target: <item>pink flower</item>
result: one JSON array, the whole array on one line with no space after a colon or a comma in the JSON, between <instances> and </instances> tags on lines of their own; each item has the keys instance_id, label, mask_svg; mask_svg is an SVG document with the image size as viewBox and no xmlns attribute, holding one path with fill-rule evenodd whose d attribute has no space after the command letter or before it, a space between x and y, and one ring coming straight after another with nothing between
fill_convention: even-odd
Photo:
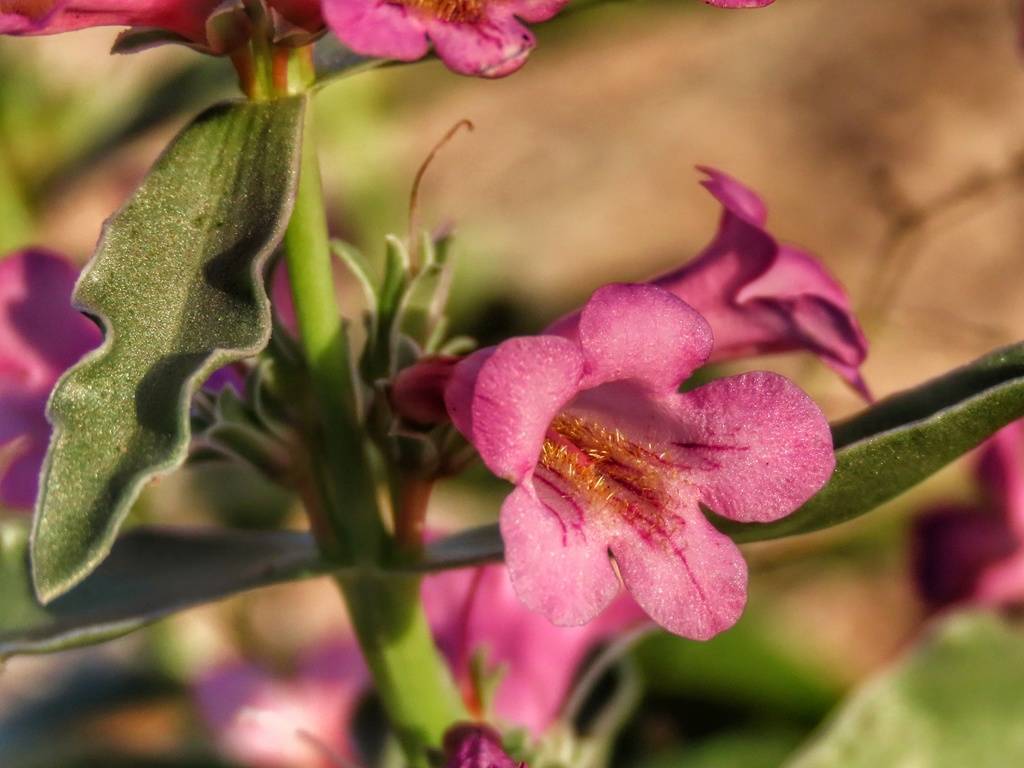
<instances>
[{"instance_id":1,"label":"pink flower","mask_svg":"<svg viewBox=\"0 0 1024 768\"><path fill-rule=\"evenodd\" d=\"M991 605L1024 605L1024 422L1018 421L1002 429L985 443L978 456L974 474L983 493L983 502L976 507L945 505L929 511L916 520L912 531L914 576L920 593L932 610L959 603L977 603Z\"/></svg>"},{"instance_id":2,"label":"pink flower","mask_svg":"<svg viewBox=\"0 0 1024 768\"><path fill-rule=\"evenodd\" d=\"M818 355L866 399L872 399L858 369L867 355L867 342L842 287L812 255L778 242L765 228L767 209L755 192L722 172L709 168L700 168L709 178L702 183L724 207L717 235L701 254L683 267L656 279L654 283L674 293L699 311L712 326L715 342L711 361L765 353L806 350Z\"/></svg>"},{"instance_id":3,"label":"pink flower","mask_svg":"<svg viewBox=\"0 0 1024 768\"><path fill-rule=\"evenodd\" d=\"M17 34L21 35L52 34L99 26L119 26L155 28L175 33L193 42L202 43L206 41L206 21L212 11L220 4L222 0L1 0L0 5L0 34Z\"/></svg>"},{"instance_id":4,"label":"pink flower","mask_svg":"<svg viewBox=\"0 0 1024 768\"><path fill-rule=\"evenodd\" d=\"M495 77L508 75L521 67L535 44L535 38L523 22L534 23L548 20L564 8L569 0L323 0L324 16L329 27L342 42L359 54L408 61L420 59L427 54L432 43L437 54L451 70L462 74Z\"/></svg>"},{"instance_id":5,"label":"pink flower","mask_svg":"<svg viewBox=\"0 0 1024 768\"><path fill-rule=\"evenodd\" d=\"M462 723L452 727L446 734L444 740L445 763L443 768L527 768L526 764L515 761L505 753L499 733L486 725L469 723Z\"/></svg>"},{"instance_id":6,"label":"pink flower","mask_svg":"<svg viewBox=\"0 0 1024 768\"><path fill-rule=\"evenodd\" d=\"M323 11L328 25L339 39L354 51L364 55L412 62L427 55L432 43L437 54L450 69L461 74L500 78L521 68L537 41L524 23L536 23L548 20L564 9L569 0L322 0ZM749 8L769 5L774 0L704 0L709 4L725 8Z\"/></svg>"},{"instance_id":7,"label":"pink flower","mask_svg":"<svg viewBox=\"0 0 1024 768\"><path fill-rule=\"evenodd\" d=\"M78 271L61 257L43 250L24 250L0 260L0 445L10 464L0 466L0 504L17 508L31 508L36 497L39 470L49 442L50 428L45 415L46 403L50 392L60 375L84 354L99 344L102 335L96 325L71 306L70 298Z\"/></svg>"},{"instance_id":8,"label":"pink flower","mask_svg":"<svg viewBox=\"0 0 1024 768\"><path fill-rule=\"evenodd\" d=\"M369 687L368 673L354 640L346 638L317 648L306 655L294 680L278 678L252 665L240 662L216 668L202 677L196 685L195 692L200 711L213 733L220 751L229 759L256 768L335 768L338 757L354 761L356 749L349 735L349 727L360 699Z\"/></svg>"},{"instance_id":9,"label":"pink flower","mask_svg":"<svg viewBox=\"0 0 1024 768\"><path fill-rule=\"evenodd\" d=\"M488 668L500 670L501 678L495 693L494 712L500 722L526 728L536 737L542 735L561 712L572 684L586 656L599 645L628 630L646 624L646 616L628 596L621 596L593 622L581 627L556 627L541 615L526 609L516 596L506 569L502 564L483 567L445 572L425 579L421 590L430 622L440 646L446 655L471 712L480 715L480 702L475 700L471 668L475 654L482 654Z\"/></svg>"},{"instance_id":10,"label":"pink flower","mask_svg":"<svg viewBox=\"0 0 1024 768\"><path fill-rule=\"evenodd\" d=\"M830 429L819 409L801 390L780 375L758 372L719 380L682 395L677 388L711 354L712 338L708 323L686 303L655 285L617 285L597 290L566 334L515 338L470 356L458 365L445 397L455 426L471 441L490 470L517 485L501 509L501 527L511 579L520 599L558 625L580 625L594 618L617 594L622 583L648 615L671 632L704 640L731 626L740 615L746 599L746 566L734 543L711 526L700 509L702 503L727 518L745 522L767 522L789 514L827 482L834 465Z\"/></svg>"}]
</instances>

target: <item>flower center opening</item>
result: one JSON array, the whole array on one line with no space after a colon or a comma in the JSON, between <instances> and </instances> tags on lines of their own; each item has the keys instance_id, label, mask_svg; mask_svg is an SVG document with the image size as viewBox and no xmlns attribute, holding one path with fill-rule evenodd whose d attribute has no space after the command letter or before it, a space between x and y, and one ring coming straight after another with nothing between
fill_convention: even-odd
<instances>
[{"instance_id":1,"label":"flower center opening","mask_svg":"<svg viewBox=\"0 0 1024 768\"><path fill-rule=\"evenodd\" d=\"M0 13L20 15L35 20L41 18L50 12L55 4L55 0L0 0Z\"/></svg>"},{"instance_id":2,"label":"flower center opening","mask_svg":"<svg viewBox=\"0 0 1024 768\"><path fill-rule=\"evenodd\" d=\"M400 4L422 12L445 22L464 23L472 23L480 21L483 17L488 0L397 0Z\"/></svg>"},{"instance_id":3,"label":"flower center opening","mask_svg":"<svg viewBox=\"0 0 1024 768\"><path fill-rule=\"evenodd\" d=\"M669 501L668 481L671 474L667 454L652 443L636 441L617 429L611 429L595 421L570 414L560 414L551 424L541 450L537 478L543 485L586 515L612 514L629 522L634 528L652 537L663 538L675 524L674 516L663 514Z\"/></svg>"}]
</instances>

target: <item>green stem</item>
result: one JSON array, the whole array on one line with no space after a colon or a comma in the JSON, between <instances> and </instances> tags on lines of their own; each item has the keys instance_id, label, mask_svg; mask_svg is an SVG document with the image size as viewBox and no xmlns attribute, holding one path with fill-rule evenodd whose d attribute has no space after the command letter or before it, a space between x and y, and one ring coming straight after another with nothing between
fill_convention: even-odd
<instances>
[{"instance_id":1,"label":"green stem","mask_svg":"<svg viewBox=\"0 0 1024 768\"><path fill-rule=\"evenodd\" d=\"M383 574L377 567L389 554L389 541L381 520L376 483L362 426L344 324L336 300L321 184L313 134L313 106L307 103L299 182L293 213L284 241L287 263L302 345L318 408L311 438L316 475L314 486L305 496L321 546L328 555L354 565L337 579L381 701L413 766L427 766L427 748L439 748L444 730L467 716L455 684L434 643L420 599L418 578Z\"/></svg>"}]
</instances>

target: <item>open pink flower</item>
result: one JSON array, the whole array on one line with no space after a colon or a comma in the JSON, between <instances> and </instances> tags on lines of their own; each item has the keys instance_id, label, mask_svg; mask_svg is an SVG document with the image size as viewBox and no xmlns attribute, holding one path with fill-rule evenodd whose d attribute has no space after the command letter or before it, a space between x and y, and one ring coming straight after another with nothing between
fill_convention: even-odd
<instances>
[{"instance_id":1,"label":"open pink flower","mask_svg":"<svg viewBox=\"0 0 1024 768\"><path fill-rule=\"evenodd\" d=\"M843 289L814 256L779 242L765 229L767 214L764 204L754 191L722 172L709 168L700 168L709 178L702 183L724 207L717 237L690 263L653 281L676 295L698 310L712 326L715 341L711 361L765 353L806 350L818 355L866 399L872 399L858 369L867 355L867 342Z\"/></svg>"},{"instance_id":2,"label":"open pink flower","mask_svg":"<svg viewBox=\"0 0 1024 768\"><path fill-rule=\"evenodd\" d=\"M45 250L25 250L0 260L0 446L9 464L0 466L0 504L16 508L31 508L36 495L39 470L49 442L50 428L45 415L46 403L50 392L60 375L84 354L99 344L102 335L96 325L71 306L70 298L78 271L62 258Z\"/></svg>"},{"instance_id":3,"label":"open pink flower","mask_svg":"<svg viewBox=\"0 0 1024 768\"><path fill-rule=\"evenodd\" d=\"M515 338L470 356L459 364L445 396L455 426L474 444L488 468L517 485L501 509L501 526L512 583L525 604L560 625L578 625L593 619L618 593L621 581L641 607L661 626L686 637L706 639L734 624L746 599L746 566L734 543L711 526L701 511L701 504L730 519L763 523L788 515L824 484L835 466L829 427L819 409L802 391L783 377L761 371L719 380L682 395L676 389L711 354L712 334L707 322L685 302L656 286L617 284L597 290L565 336L551 335Z\"/></svg>"},{"instance_id":4,"label":"open pink flower","mask_svg":"<svg viewBox=\"0 0 1024 768\"><path fill-rule=\"evenodd\" d=\"M336 768L338 757L354 761L356 750L349 733L351 722L360 699L369 687L368 673L354 640L348 637L316 648L305 657L293 679L280 678L250 664L239 662L215 668L198 681L195 692L200 711L213 733L220 750L227 758L255 768Z\"/></svg>"},{"instance_id":5,"label":"open pink flower","mask_svg":"<svg viewBox=\"0 0 1024 768\"><path fill-rule=\"evenodd\" d=\"M937 609L960 603L975 603L991 605L1024 605L1024 422L1016 422L1001 430L986 442L978 455L975 474L984 500L979 506L946 505L930 510L916 520L912 531L914 575L919 591L931 609Z\"/></svg>"},{"instance_id":6,"label":"open pink flower","mask_svg":"<svg viewBox=\"0 0 1024 768\"><path fill-rule=\"evenodd\" d=\"M453 726L444 736L445 768L527 768L526 764L518 762L508 756L503 747L500 734L488 726L474 723L463 723Z\"/></svg>"},{"instance_id":7,"label":"open pink flower","mask_svg":"<svg viewBox=\"0 0 1024 768\"><path fill-rule=\"evenodd\" d=\"M522 66L537 41L524 23L538 23L552 18L567 5L568 0L322 0L323 10L328 26L351 50L364 55L412 62L427 55L432 43L437 54L450 69L461 74L500 78L515 71ZM704 0L709 4L727 8L759 7L770 4L773 0Z\"/></svg>"},{"instance_id":8,"label":"open pink flower","mask_svg":"<svg viewBox=\"0 0 1024 768\"><path fill-rule=\"evenodd\" d=\"M472 711L478 711L480 702L474 700L471 664L476 654L482 654L488 668L501 670L501 678L493 698L494 714L500 722L526 728L536 737L542 735L559 715L585 657L602 643L646 623L646 616L628 596L620 596L594 621L579 627L556 627L540 614L528 610L516 597L506 568L500 564L445 572L425 578L422 591L430 623Z\"/></svg>"}]
</instances>

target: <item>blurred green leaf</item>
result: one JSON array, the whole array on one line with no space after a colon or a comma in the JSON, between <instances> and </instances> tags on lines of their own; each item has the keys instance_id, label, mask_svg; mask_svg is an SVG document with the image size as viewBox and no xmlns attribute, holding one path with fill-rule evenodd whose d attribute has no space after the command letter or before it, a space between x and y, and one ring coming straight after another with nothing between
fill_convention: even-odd
<instances>
[{"instance_id":1,"label":"blurred green leaf","mask_svg":"<svg viewBox=\"0 0 1024 768\"><path fill-rule=\"evenodd\" d=\"M662 632L649 635L634 651L647 689L653 693L674 696L698 697L702 700L717 700L733 705L744 705L816 723L839 698L840 683L797 656L799 649L789 649L774 639L765 618L751 607L733 628L704 643L698 643Z\"/></svg>"},{"instance_id":2,"label":"blurred green leaf","mask_svg":"<svg viewBox=\"0 0 1024 768\"><path fill-rule=\"evenodd\" d=\"M799 742L799 735L794 731L780 729L763 731L742 731L717 735L706 739L691 747L655 756L635 764L635 768L778 768Z\"/></svg>"},{"instance_id":3,"label":"blurred green leaf","mask_svg":"<svg viewBox=\"0 0 1024 768\"><path fill-rule=\"evenodd\" d=\"M970 450L1004 426L1024 416L1024 343L997 350L969 365L884 400L832 428L837 462L832 478L822 490L792 515L770 524L742 524L714 517L715 526L741 543L806 533L833 526L868 512L914 486Z\"/></svg>"},{"instance_id":4,"label":"blurred green leaf","mask_svg":"<svg viewBox=\"0 0 1024 768\"><path fill-rule=\"evenodd\" d=\"M258 104L238 103L218 106L201 115L177 137L127 204L108 221L96 254L79 281L74 299L86 310L102 318L107 329L105 344L65 374L52 395L49 414L55 426L38 499L32 547L34 583L42 600L55 598L83 579L108 553L118 528L143 485L154 476L177 467L185 458L189 437L188 411L191 394L214 368L259 352L270 338L270 310L261 277L262 263L281 239L294 196L304 100L296 98Z\"/></svg>"},{"instance_id":5,"label":"blurred green leaf","mask_svg":"<svg viewBox=\"0 0 1024 768\"><path fill-rule=\"evenodd\" d=\"M150 622L189 607L218 600L246 590L341 571L345 564L323 560L311 535L302 532L138 527L119 537L109 557L73 589L44 606L34 596L29 566L27 532L21 522L0 526L0 658L15 654L52 652L100 642L131 632ZM430 543L420 562L396 564L392 571L406 573L470 566L481 562L480 550L489 555L493 546L490 529L475 529Z\"/></svg>"},{"instance_id":6,"label":"blurred green leaf","mask_svg":"<svg viewBox=\"0 0 1024 768\"><path fill-rule=\"evenodd\" d=\"M77 587L43 607L35 599L29 574L26 530L17 523L0 528L0 658L16 654L49 652L95 643L123 635L170 613L256 587L316 575L326 568L311 537L299 532L251 532L211 530L176 531L168 529L138 528L119 538L109 557Z\"/></svg>"},{"instance_id":7,"label":"blurred green leaf","mask_svg":"<svg viewBox=\"0 0 1024 768\"><path fill-rule=\"evenodd\" d=\"M817 737L786 766L790 768L874 768L894 766L920 766L930 768L1006 768L1024 763L1024 637L993 615L970 614L951 617L933 630L922 646L899 664L863 686L840 709Z\"/></svg>"}]
</instances>

